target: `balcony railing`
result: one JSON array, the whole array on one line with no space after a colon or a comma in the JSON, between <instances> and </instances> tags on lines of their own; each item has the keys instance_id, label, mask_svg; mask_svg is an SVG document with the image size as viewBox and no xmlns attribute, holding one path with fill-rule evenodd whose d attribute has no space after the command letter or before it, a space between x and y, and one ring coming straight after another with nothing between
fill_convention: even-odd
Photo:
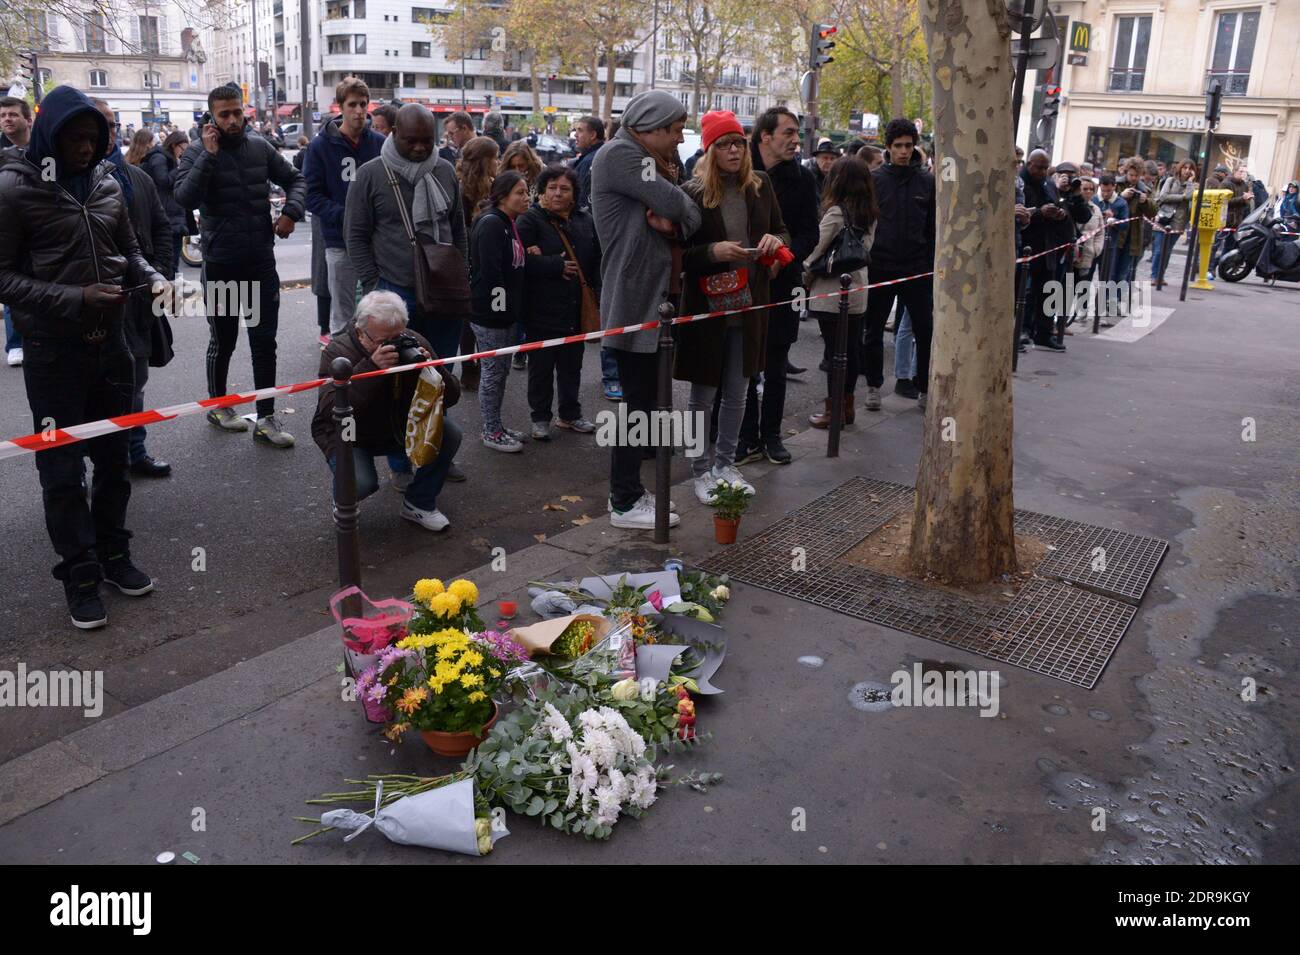
<instances>
[{"instance_id":1,"label":"balcony railing","mask_svg":"<svg viewBox=\"0 0 1300 955\"><path fill-rule=\"evenodd\" d=\"M1217 78L1220 82L1222 87L1223 95L1242 96L1246 95L1249 81L1250 70L1229 70L1225 71L1207 71L1207 91L1211 82Z\"/></svg>"},{"instance_id":2,"label":"balcony railing","mask_svg":"<svg viewBox=\"0 0 1300 955\"><path fill-rule=\"evenodd\" d=\"M1124 70L1112 69L1110 74L1109 91L1114 92L1139 92L1143 90L1145 73L1145 69L1135 70Z\"/></svg>"}]
</instances>

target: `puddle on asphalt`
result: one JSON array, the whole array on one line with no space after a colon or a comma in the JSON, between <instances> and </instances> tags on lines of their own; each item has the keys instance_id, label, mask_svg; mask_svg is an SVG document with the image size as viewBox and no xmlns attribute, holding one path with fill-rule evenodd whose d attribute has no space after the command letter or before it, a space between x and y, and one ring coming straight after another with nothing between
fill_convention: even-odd
<instances>
[{"instance_id":1,"label":"puddle on asphalt","mask_svg":"<svg viewBox=\"0 0 1300 955\"><path fill-rule=\"evenodd\" d=\"M1286 562L1278 555L1289 553L1295 532L1286 488L1266 487L1258 500L1245 500L1226 490L1201 488L1180 492L1179 503L1193 516L1193 527L1177 537L1186 561L1166 562L1160 583L1183 598L1145 611L1147 643L1156 667L1136 681L1152 731L1145 740L1126 746L1145 768L1144 773L1108 783L1078 770L1066 770L1044 756L1036 763L1049 788L1048 806L1091 813L1104 808L1107 830L1097 861L1114 864L1225 864L1263 862L1262 839L1276 827L1256 814L1255 806L1294 776L1282 730L1269 717L1269 697L1278 698L1267 684L1283 675L1278 665L1253 652L1201 659L1202 645L1219 624L1220 614L1253 595L1284 597L1296 593ZM1253 703L1242 700L1242 679L1254 678L1258 693ZM1088 716L1108 722L1110 715L1093 709Z\"/></svg>"}]
</instances>

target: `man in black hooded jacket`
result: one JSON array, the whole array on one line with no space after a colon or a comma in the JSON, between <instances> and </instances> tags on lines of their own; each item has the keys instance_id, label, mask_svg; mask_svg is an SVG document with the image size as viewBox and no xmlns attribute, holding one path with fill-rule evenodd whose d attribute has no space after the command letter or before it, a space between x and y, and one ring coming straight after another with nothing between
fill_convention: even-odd
<instances>
[{"instance_id":1,"label":"man in black hooded jacket","mask_svg":"<svg viewBox=\"0 0 1300 955\"><path fill-rule=\"evenodd\" d=\"M141 255L121 189L104 157L110 142L109 124L85 94L64 85L46 95L26 149L16 147L0 152L0 299L10 304L25 346L24 381L36 431L50 436L51 445L35 453L48 531L60 560L52 572L63 584L73 624L82 630L102 626L108 621L98 588L102 579L133 597L150 592L154 582L131 563L125 519L131 488L128 470L128 431L118 430L80 443L57 444L58 429L129 413L133 390L133 361L122 329L129 288L150 284L155 295L165 295L167 282ZM87 502L83 455L94 464L91 500Z\"/></svg>"}]
</instances>

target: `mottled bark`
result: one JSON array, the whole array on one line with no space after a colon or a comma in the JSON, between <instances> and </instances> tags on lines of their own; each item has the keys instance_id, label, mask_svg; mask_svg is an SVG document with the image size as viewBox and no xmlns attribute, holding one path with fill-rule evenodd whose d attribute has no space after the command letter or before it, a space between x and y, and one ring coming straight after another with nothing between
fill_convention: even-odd
<instances>
[{"instance_id":1,"label":"mottled bark","mask_svg":"<svg viewBox=\"0 0 1300 955\"><path fill-rule=\"evenodd\" d=\"M986 582L1015 569L1012 439L1013 429L1011 364L1014 314L1014 152L1009 103L1012 75L1009 46L1010 29L1003 0L922 0L921 9L930 60L934 111L935 169L938 202L934 324L928 401L917 481L910 555L912 569L958 583Z\"/></svg>"}]
</instances>

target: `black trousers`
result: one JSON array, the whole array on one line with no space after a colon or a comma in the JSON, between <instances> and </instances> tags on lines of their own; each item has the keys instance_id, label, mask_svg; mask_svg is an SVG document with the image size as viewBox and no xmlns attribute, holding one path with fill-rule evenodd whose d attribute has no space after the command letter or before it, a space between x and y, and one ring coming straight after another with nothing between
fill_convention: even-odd
<instances>
[{"instance_id":1,"label":"black trousers","mask_svg":"<svg viewBox=\"0 0 1300 955\"><path fill-rule=\"evenodd\" d=\"M760 401L757 391L757 377L751 378L748 386L746 406L739 436L738 449L742 450L762 444L770 437L780 438L787 382L786 372L791 341L785 336L776 334L776 329L770 324L763 373L763 394ZM714 404L712 429L716 432L716 423L721 393L720 389Z\"/></svg>"},{"instance_id":2,"label":"black trousers","mask_svg":"<svg viewBox=\"0 0 1300 955\"><path fill-rule=\"evenodd\" d=\"M911 323L916 345L916 373L914 381L918 392L927 392L933 324L933 278L927 276L910 281L869 290L863 329L861 367L870 387L880 388L884 383L883 364L884 351L883 336L888 317L897 299L906 309ZM872 268L869 280L873 283L897 279L925 268L900 272Z\"/></svg>"},{"instance_id":3,"label":"black trousers","mask_svg":"<svg viewBox=\"0 0 1300 955\"><path fill-rule=\"evenodd\" d=\"M648 415L654 410L657 398L658 352L642 353L612 348L618 364L619 377L628 414L639 412ZM645 492L641 479L641 467L645 457L645 448L629 446L624 441L615 441L611 454L610 495L613 507L619 510L625 510L635 504ZM544 350L531 353L530 364L533 356L543 354Z\"/></svg>"},{"instance_id":4,"label":"black trousers","mask_svg":"<svg viewBox=\"0 0 1300 955\"><path fill-rule=\"evenodd\" d=\"M531 352L528 359L527 374L527 394L532 420L536 422L549 422L552 417L552 405L555 387L558 386L559 397L558 410L561 421L574 421L581 417L581 407L579 397L580 380L585 344L580 342Z\"/></svg>"},{"instance_id":5,"label":"black trousers","mask_svg":"<svg viewBox=\"0 0 1300 955\"><path fill-rule=\"evenodd\" d=\"M1057 326L1060 315L1054 305L1050 287L1054 282L1059 287L1064 280L1066 268L1064 261L1054 262L1054 256L1049 256L1030 264L1031 271L1026 299L1025 325L1034 342L1040 345L1059 333ZM1046 261L1043 266L1034 268L1037 263ZM1057 292L1056 299L1063 297Z\"/></svg>"},{"instance_id":6,"label":"black trousers","mask_svg":"<svg viewBox=\"0 0 1300 955\"><path fill-rule=\"evenodd\" d=\"M47 530L60 561L53 568L53 576L64 581L76 565L128 554L131 534L124 526L131 489L128 464L129 431L121 430L93 439L37 452L34 456L41 486ZM95 346L76 340L26 338L23 375L35 433L129 413L134 391L134 361L119 330L117 336ZM94 467L90 503L86 502L84 457L89 457Z\"/></svg>"},{"instance_id":7,"label":"black trousers","mask_svg":"<svg viewBox=\"0 0 1300 955\"><path fill-rule=\"evenodd\" d=\"M210 337L206 363L209 397L227 395L227 381L230 361L236 347L241 322L247 327L255 389L262 389L276 385L276 342L280 296L280 282L273 258L264 262L224 263L205 263L203 275ZM266 398L255 403L259 417L271 415L274 410L274 399ZM238 283L227 293L214 287L213 283ZM256 313L252 308L256 296ZM239 314L241 302L244 318Z\"/></svg>"},{"instance_id":8,"label":"black trousers","mask_svg":"<svg viewBox=\"0 0 1300 955\"><path fill-rule=\"evenodd\" d=\"M849 323L846 352L846 367L843 393L848 396L853 396L856 380L861 371L860 359L860 350L857 344L861 339L864 314L854 314L850 313L847 318ZM816 317L824 341L823 356L829 365L833 360L835 347L836 327L840 318L823 313L811 313ZM827 387L826 395L831 396L832 372L826 372Z\"/></svg>"}]
</instances>

